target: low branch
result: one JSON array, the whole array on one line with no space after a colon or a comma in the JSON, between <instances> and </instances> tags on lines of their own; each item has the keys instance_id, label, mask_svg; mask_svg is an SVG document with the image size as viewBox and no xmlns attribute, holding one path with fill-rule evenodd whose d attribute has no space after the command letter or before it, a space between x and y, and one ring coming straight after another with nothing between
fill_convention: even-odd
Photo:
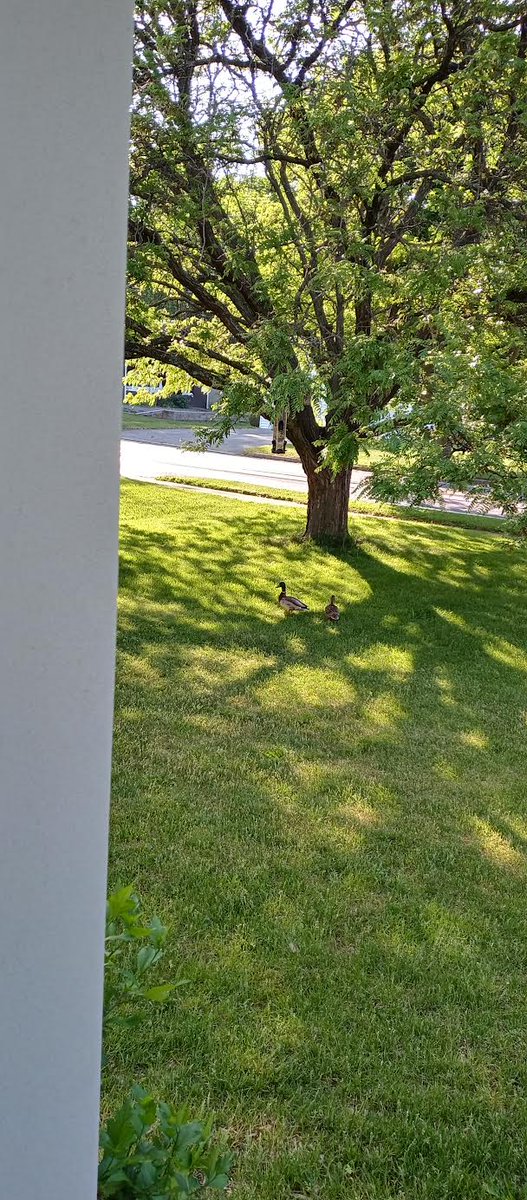
<instances>
[{"instance_id":1,"label":"low branch","mask_svg":"<svg viewBox=\"0 0 527 1200\"><path fill-rule=\"evenodd\" d=\"M188 293L194 296L199 303L204 313L211 313L216 316L239 344L244 345L247 339L248 331L241 326L227 306L214 295L210 291L196 276L190 275L179 261L175 259L171 250L156 231L146 226L131 214L129 218L129 231L132 241L139 245L152 245L159 248L172 275ZM222 291L226 292L221 280L214 280Z\"/></svg>"},{"instance_id":2,"label":"low branch","mask_svg":"<svg viewBox=\"0 0 527 1200\"><path fill-rule=\"evenodd\" d=\"M184 345L188 349L197 351L201 355L222 363L231 369L243 375L252 378L264 386L267 382L264 376L260 374L253 368L246 365L235 359L231 358L217 350L212 350L211 348L185 338Z\"/></svg>"},{"instance_id":3,"label":"low branch","mask_svg":"<svg viewBox=\"0 0 527 1200\"><path fill-rule=\"evenodd\" d=\"M162 335L153 338L148 327L134 321L128 321L125 334L125 354L128 359L149 358L162 364L176 367L184 371L193 379L211 388L224 389L228 381L228 376L187 357L180 348L174 349L170 335Z\"/></svg>"}]
</instances>

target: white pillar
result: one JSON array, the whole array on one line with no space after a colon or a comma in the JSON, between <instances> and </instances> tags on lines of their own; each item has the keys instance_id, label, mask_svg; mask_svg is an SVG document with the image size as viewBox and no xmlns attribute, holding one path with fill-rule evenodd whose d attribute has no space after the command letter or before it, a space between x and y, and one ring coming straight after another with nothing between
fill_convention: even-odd
<instances>
[{"instance_id":1,"label":"white pillar","mask_svg":"<svg viewBox=\"0 0 527 1200\"><path fill-rule=\"evenodd\" d=\"M9 0L2 7L0 50L0 394L0 1081L0 1194L8 1200L95 1200L96 1180L102 965L114 657L118 490L132 0Z\"/></svg>"}]
</instances>

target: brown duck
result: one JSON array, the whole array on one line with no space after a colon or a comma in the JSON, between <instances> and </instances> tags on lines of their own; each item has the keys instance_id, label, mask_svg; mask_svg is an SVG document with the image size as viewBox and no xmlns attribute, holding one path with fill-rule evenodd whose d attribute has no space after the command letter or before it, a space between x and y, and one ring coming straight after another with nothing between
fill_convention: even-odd
<instances>
[{"instance_id":1,"label":"brown duck","mask_svg":"<svg viewBox=\"0 0 527 1200\"><path fill-rule=\"evenodd\" d=\"M332 622L338 622L340 615L340 611L338 607L335 602L335 596L332 594L330 602L326 607L325 612L326 619Z\"/></svg>"}]
</instances>

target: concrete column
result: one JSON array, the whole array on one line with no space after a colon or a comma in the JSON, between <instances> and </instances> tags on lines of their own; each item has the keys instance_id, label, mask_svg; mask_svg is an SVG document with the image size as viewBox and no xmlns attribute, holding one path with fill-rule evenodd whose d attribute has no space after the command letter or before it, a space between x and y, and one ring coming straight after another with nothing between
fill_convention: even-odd
<instances>
[{"instance_id":1,"label":"concrete column","mask_svg":"<svg viewBox=\"0 0 527 1200\"><path fill-rule=\"evenodd\" d=\"M2 7L0 50L0 156L1 168L0 277L0 1007L0 1193L7 1200L95 1200L96 1182L102 967L112 713L117 555L118 463L121 393L132 0L9 0Z\"/></svg>"}]
</instances>

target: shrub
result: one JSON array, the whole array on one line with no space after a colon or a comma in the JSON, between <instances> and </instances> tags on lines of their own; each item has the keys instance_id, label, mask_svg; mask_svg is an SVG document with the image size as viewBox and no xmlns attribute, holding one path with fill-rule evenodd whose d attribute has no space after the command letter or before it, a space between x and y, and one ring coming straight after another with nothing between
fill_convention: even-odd
<instances>
[{"instance_id":1,"label":"shrub","mask_svg":"<svg viewBox=\"0 0 527 1200\"><path fill-rule=\"evenodd\" d=\"M112 1025L127 1026L139 1023L144 1017L149 1003L166 1003L176 988L186 982L180 978L170 983L150 984L146 977L164 956L167 929L156 916L147 923L142 916L141 903L132 886L128 886L110 895L107 902L105 949L105 969L103 1025L105 1036Z\"/></svg>"},{"instance_id":2,"label":"shrub","mask_svg":"<svg viewBox=\"0 0 527 1200\"><path fill-rule=\"evenodd\" d=\"M191 1195L203 1195L208 1189L225 1190L233 1157L212 1143L212 1120L191 1120L185 1107L177 1109L167 1102L159 1102L137 1085L118 1111L101 1129L98 1200L180 1200ZM141 902L130 885L110 895L107 902L105 953L105 977L103 1025L106 1051L108 1032L112 1026L127 1027L144 1019L149 1003L162 1004L169 1000L175 988L186 982L180 978L173 982L150 985L145 976L162 960L168 930L157 917L147 922L142 915Z\"/></svg>"},{"instance_id":3,"label":"shrub","mask_svg":"<svg viewBox=\"0 0 527 1200\"><path fill-rule=\"evenodd\" d=\"M161 397L159 401L160 406L184 409L192 404L194 398L192 393L179 392L166 395Z\"/></svg>"},{"instance_id":4,"label":"shrub","mask_svg":"<svg viewBox=\"0 0 527 1200\"><path fill-rule=\"evenodd\" d=\"M232 1156L212 1144L212 1121L190 1120L186 1108L176 1109L168 1103L158 1103L143 1089L135 1087L130 1097L104 1127L101 1133L102 1158L99 1165L98 1200L175 1200L192 1195L201 1196L210 1189L223 1192L228 1187Z\"/></svg>"}]
</instances>

